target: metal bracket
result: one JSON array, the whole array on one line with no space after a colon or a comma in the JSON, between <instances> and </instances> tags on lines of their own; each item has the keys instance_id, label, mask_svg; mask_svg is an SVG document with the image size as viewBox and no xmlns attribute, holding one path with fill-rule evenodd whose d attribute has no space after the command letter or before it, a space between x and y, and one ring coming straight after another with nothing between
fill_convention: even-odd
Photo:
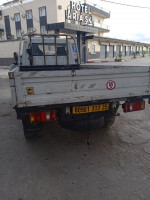
<instances>
[{"instance_id":1,"label":"metal bracket","mask_svg":"<svg viewBox=\"0 0 150 200\"><path fill-rule=\"evenodd\" d=\"M76 71L74 70L71 71L71 75L72 77L76 76Z\"/></svg>"},{"instance_id":2,"label":"metal bracket","mask_svg":"<svg viewBox=\"0 0 150 200\"><path fill-rule=\"evenodd\" d=\"M120 116L120 113L112 113L108 115L116 116Z\"/></svg>"}]
</instances>

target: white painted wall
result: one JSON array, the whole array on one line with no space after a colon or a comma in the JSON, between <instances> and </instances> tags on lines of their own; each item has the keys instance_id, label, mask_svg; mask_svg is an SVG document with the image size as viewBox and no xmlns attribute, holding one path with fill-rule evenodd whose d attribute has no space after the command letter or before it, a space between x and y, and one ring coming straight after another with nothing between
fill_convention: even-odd
<instances>
[{"instance_id":1,"label":"white painted wall","mask_svg":"<svg viewBox=\"0 0 150 200\"><path fill-rule=\"evenodd\" d=\"M18 52L19 50L19 41L2 41L4 42L0 42L0 58L13 58L13 54L14 52Z\"/></svg>"},{"instance_id":2,"label":"white painted wall","mask_svg":"<svg viewBox=\"0 0 150 200\"><path fill-rule=\"evenodd\" d=\"M70 4L70 0L56 0L56 4L57 16L57 22L64 22L65 20L65 10L67 10L67 8ZM62 9L58 9L59 4L60 5L62 6Z\"/></svg>"}]
</instances>

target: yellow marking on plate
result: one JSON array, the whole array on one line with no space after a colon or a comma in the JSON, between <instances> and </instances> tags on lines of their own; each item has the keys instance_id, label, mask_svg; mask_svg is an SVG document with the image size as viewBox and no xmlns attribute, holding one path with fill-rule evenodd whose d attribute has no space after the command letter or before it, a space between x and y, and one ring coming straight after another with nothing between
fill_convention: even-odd
<instances>
[{"instance_id":1,"label":"yellow marking on plate","mask_svg":"<svg viewBox=\"0 0 150 200\"><path fill-rule=\"evenodd\" d=\"M74 106L72 109L72 113L75 114L83 114L87 113L96 112L105 111L109 109L109 103L105 103L107 104L92 105L88 106Z\"/></svg>"}]
</instances>

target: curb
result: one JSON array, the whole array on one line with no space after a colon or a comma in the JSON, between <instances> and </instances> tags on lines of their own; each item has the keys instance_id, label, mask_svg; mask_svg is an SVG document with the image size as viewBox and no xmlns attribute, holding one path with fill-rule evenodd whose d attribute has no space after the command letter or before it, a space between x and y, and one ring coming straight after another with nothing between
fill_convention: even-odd
<instances>
[{"instance_id":1,"label":"curb","mask_svg":"<svg viewBox=\"0 0 150 200\"><path fill-rule=\"evenodd\" d=\"M101 62L102 63L111 62L113 61L103 60L88 60L87 63L97 63Z\"/></svg>"},{"instance_id":2,"label":"curb","mask_svg":"<svg viewBox=\"0 0 150 200\"><path fill-rule=\"evenodd\" d=\"M0 69L4 69L9 70L9 66L0 66Z\"/></svg>"}]
</instances>

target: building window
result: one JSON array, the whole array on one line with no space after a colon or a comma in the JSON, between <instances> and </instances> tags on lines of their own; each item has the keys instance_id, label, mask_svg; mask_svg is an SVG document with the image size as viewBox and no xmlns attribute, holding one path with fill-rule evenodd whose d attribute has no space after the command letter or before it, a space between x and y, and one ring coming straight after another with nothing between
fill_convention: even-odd
<instances>
[{"instance_id":1,"label":"building window","mask_svg":"<svg viewBox=\"0 0 150 200\"><path fill-rule=\"evenodd\" d=\"M34 32L34 28L28 28L27 31L27 33L33 33Z\"/></svg>"},{"instance_id":2,"label":"building window","mask_svg":"<svg viewBox=\"0 0 150 200\"><path fill-rule=\"evenodd\" d=\"M21 13L18 13L14 15L15 19L15 22L20 22L21 21L20 14Z\"/></svg>"},{"instance_id":3,"label":"building window","mask_svg":"<svg viewBox=\"0 0 150 200\"><path fill-rule=\"evenodd\" d=\"M21 30L17 30L16 33L16 35L17 39L21 38L22 35Z\"/></svg>"},{"instance_id":4,"label":"building window","mask_svg":"<svg viewBox=\"0 0 150 200\"><path fill-rule=\"evenodd\" d=\"M26 10L26 18L28 19L32 19L33 18L32 14L32 10L28 10L27 12Z\"/></svg>"},{"instance_id":5,"label":"building window","mask_svg":"<svg viewBox=\"0 0 150 200\"><path fill-rule=\"evenodd\" d=\"M45 26L41 26L41 33L43 34L47 34L47 31Z\"/></svg>"},{"instance_id":6,"label":"building window","mask_svg":"<svg viewBox=\"0 0 150 200\"><path fill-rule=\"evenodd\" d=\"M95 45L90 45L90 53L92 54L96 54L95 49Z\"/></svg>"},{"instance_id":7,"label":"building window","mask_svg":"<svg viewBox=\"0 0 150 200\"><path fill-rule=\"evenodd\" d=\"M40 17L46 16L46 7L43 7L39 8L39 13Z\"/></svg>"}]
</instances>

